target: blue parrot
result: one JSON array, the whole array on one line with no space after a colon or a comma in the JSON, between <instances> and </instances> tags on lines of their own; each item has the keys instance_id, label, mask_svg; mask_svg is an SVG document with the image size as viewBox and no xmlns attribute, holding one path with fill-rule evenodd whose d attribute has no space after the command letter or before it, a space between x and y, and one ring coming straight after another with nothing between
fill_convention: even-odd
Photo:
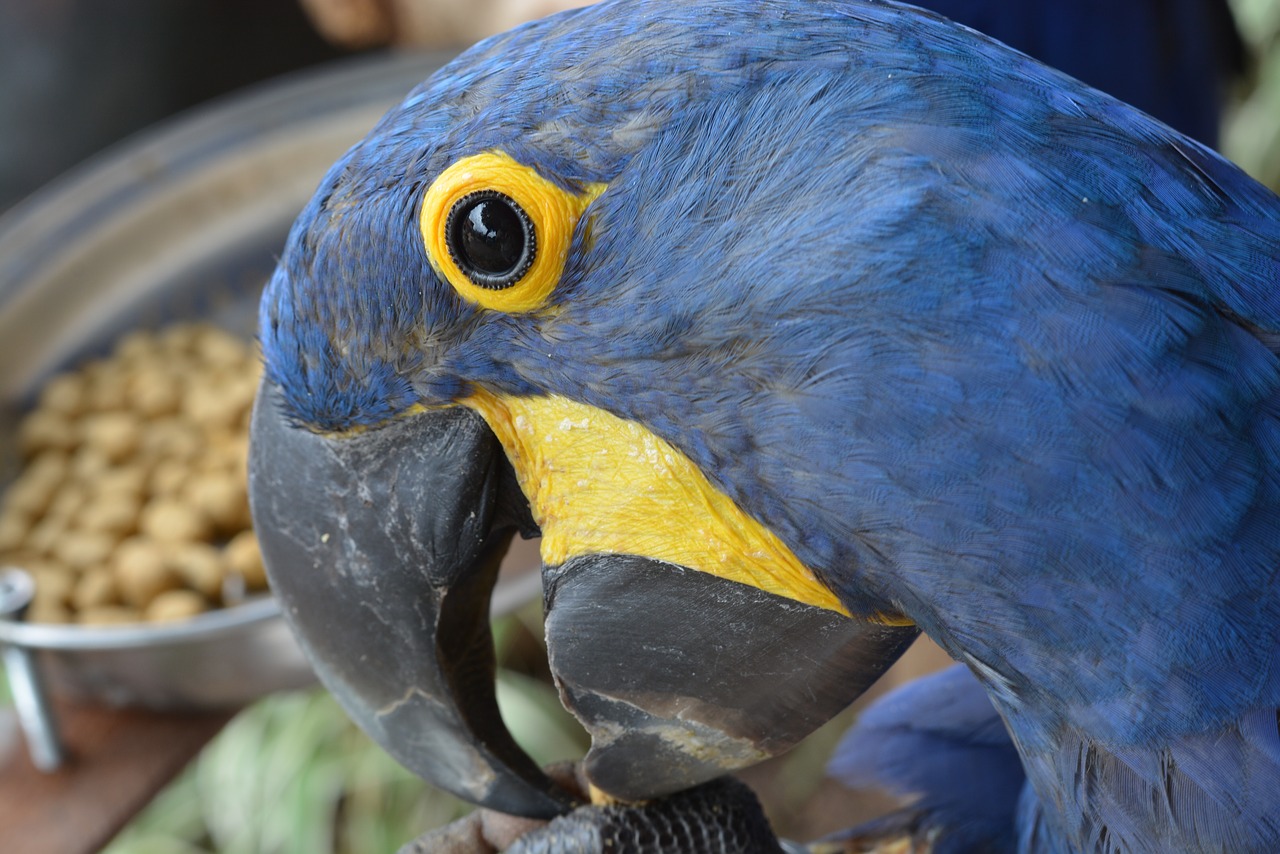
<instances>
[{"instance_id":1,"label":"blue parrot","mask_svg":"<svg viewBox=\"0 0 1280 854\"><path fill-rule=\"evenodd\" d=\"M541 536L548 657L563 700L593 736L584 768L593 805L661 799L786 750L853 699L923 630L969 670L1006 729L1026 780L1003 813L1019 852L1280 852L1280 199L1210 150L1131 107L939 15L881 0L770 0L742 3L615 0L534 23L477 45L414 90L332 168L293 229L260 308L265 377L252 423L251 500L271 580L320 675L353 717L412 770L474 802L534 817L592 808L545 776L509 737L494 704L486 607L501 552L511 535Z\"/></svg>"}]
</instances>

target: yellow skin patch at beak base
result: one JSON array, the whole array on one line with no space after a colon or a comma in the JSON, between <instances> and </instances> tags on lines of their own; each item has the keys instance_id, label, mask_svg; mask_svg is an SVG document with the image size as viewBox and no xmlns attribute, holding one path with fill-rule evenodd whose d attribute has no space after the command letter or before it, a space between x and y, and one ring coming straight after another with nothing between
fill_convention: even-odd
<instances>
[{"instance_id":1,"label":"yellow skin patch at beak base","mask_svg":"<svg viewBox=\"0 0 1280 854\"><path fill-rule=\"evenodd\" d=\"M774 594L848 615L843 605L780 540L716 489L683 453L638 424L559 396L529 397L500 396L481 390L462 402L482 415L505 449L542 532L541 557L547 565L556 566L575 556L604 553L635 554L688 567L752 586Z\"/></svg>"}]
</instances>

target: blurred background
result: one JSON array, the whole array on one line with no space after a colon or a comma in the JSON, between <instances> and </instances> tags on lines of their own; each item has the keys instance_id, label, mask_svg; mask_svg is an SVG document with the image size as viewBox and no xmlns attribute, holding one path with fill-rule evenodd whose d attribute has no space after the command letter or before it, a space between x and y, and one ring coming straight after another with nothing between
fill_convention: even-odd
<instances>
[{"instance_id":1,"label":"blurred background","mask_svg":"<svg viewBox=\"0 0 1280 854\"><path fill-rule=\"evenodd\" d=\"M87 158L157 122L264 80L385 52L460 47L526 19L582 3L567 0L6 0L0 7L0 213ZM196 762L110 845L110 854L282 854L286 852L377 854L465 813L468 806L428 787L404 771L352 727L324 692L316 689L267 697L237 716ZM1219 149L1273 189L1280 178L1280 0L1231 0L1245 56L1226 77ZM541 603L533 601L495 623L500 703L510 730L539 763L580 757L587 747L584 734L558 704L541 647ZM878 813L886 802L865 793L854 793L823 777L823 767L838 737L857 713L854 706L789 755L742 775L757 790L781 834L806 840ZM882 681L891 685L941 666L946 656L922 643Z\"/></svg>"}]
</instances>

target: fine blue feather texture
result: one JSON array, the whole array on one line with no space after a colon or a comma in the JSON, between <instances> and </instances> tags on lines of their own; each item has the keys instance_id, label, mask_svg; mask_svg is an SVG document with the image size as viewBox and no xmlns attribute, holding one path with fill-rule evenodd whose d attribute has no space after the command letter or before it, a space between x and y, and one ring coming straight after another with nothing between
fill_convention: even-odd
<instances>
[{"instance_id":1,"label":"fine blue feather texture","mask_svg":"<svg viewBox=\"0 0 1280 854\"><path fill-rule=\"evenodd\" d=\"M333 168L295 227L262 306L261 338L269 376L282 385L290 418L321 431L376 424L413 404L454 402L477 386L516 395L560 394L643 424L685 452L730 498L776 533L857 614L902 611L981 678L1021 752L1030 783L1018 820L1024 851L1280 851L1280 295L1280 200L1212 152L1130 107L936 15L876 0L738 3L619 0L535 23L478 45L413 92ZM608 183L579 226L562 278L546 311L510 317L466 305L430 270L418 231L417 207L435 175L459 157L498 148L566 187Z\"/></svg>"}]
</instances>

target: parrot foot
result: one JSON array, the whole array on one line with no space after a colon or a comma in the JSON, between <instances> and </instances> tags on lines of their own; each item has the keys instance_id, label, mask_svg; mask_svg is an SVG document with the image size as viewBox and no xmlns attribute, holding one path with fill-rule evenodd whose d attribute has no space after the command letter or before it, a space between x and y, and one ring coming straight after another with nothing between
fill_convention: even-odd
<instances>
[{"instance_id":1,"label":"parrot foot","mask_svg":"<svg viewBox=\"0 0 1280 854\"><path fill-rule=\"evenodd\" d=\"M401 849L399 854L497 854L661 854L678 851L684 854L788 854L774 834L753 791L734 778L724 777L667 797L637 805L586 805L548 822L513 817L482 809L454 823L418 838ZM570 767L559 766L547 772L558 782L571 790L585 791L585 780Z\"/></svg>"}]
</instances>

